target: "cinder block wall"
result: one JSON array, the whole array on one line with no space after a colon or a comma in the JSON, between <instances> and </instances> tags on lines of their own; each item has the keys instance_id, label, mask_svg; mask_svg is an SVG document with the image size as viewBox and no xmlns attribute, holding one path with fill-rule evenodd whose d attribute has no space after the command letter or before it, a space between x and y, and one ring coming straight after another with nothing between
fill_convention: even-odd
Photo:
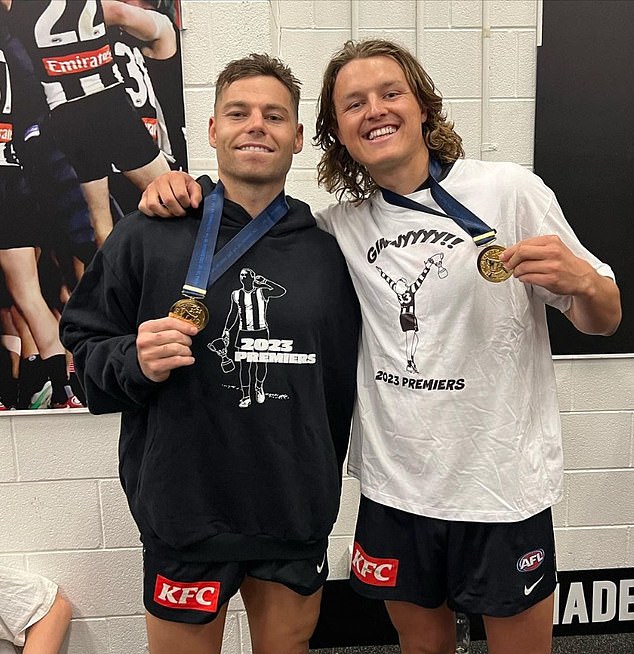
<instances>
[{"instance_id":1,"label":"cinder block wall","mask_svg":"<svg viewBox=\"0 0 634 654\"><path fill-rule=\"evenodd\" d=\"M286 190L320 207L332 201L315 183L316 153L310 145L321 72L328 57L345 39L377 35L399 40L418 54L440 90L470 157L515 161L530 168L532 162L536 43L538 19L538 0L499 0L482 3L477 0L279 0L223 1L184 0L184 59L190 167L193 173L214 172L215 160L207 142L207 121L212 108L214 77L227 61L253 51L268 51L280 55L304 82L301 115L306 131L305 151L297 156ZM74 617L66 654L141 654L145 652L143 612L140 596L141 558L137 535L117 479L117 418L41 411L34 415L0 415L0 562L27 568L57 580L73 601ZM605 359L563 359L556 362L566 453L566 497L556 509L558 560L561 569L634 567L634 358ZM331 539L329 554L333 578L345 578L358 496L356 481L345 477L341 512ZM251 651L245 614L238 598L231 603L226 632L225 654L247 654Z\"/></svg>"}]
</instances>

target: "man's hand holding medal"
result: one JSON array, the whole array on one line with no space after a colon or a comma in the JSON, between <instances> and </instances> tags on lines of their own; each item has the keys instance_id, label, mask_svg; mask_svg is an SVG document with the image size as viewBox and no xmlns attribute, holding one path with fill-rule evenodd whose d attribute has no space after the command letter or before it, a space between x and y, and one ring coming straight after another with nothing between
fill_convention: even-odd
<instances>
[{"instance_id":1,"label":"man's hand holding medal","mask_svg":"<svg viewBox=\"0 0 634 654\"><path fill-rule=\"evenodd\" d=\"M198 329L191 323L181 319L168 317L146 321L139 326L136 341L138 363L142 372L150 380L156 382L163 382L169 377L172 370L180 367L192 365L195 361L191 351L192 337L198 333Z\"/></svg>"},{"instance_id":2,"label":"man's hand holding medal","mask_svg":"<svg viewBox=\"0 0 634 654\"><path fill-rule=\"evenodd\" d=\"M574 255L572 251L556 235L546 235L523 240L506 249L499 257L506 269L514 275L516 279L525 283L540 286L554 293L561 295L577 295L589 286L591 280L596 274L594 268L586 261Z\"/></svg>"}]
</instances>

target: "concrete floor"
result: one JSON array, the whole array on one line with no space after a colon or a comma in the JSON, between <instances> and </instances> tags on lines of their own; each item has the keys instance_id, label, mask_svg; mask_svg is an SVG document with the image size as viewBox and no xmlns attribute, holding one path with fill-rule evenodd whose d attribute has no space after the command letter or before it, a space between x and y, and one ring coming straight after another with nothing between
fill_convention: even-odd
<instances>
[{"instance_id":1,"label":"concrete floor","mask_svg":"<svg viewBox=\"0 0 634 654\"><path fill-rule=\"evenodd\" d=\"M554 638L553 654L634 654L634 633L628 634L603 635L599 636L571 636ZM309 651L315 654L400 654L399 646L374 647L313 649ZM484 641L475 641L471 646L469 654L487 654L488 650Z\"/></svg>"}]
</instances>

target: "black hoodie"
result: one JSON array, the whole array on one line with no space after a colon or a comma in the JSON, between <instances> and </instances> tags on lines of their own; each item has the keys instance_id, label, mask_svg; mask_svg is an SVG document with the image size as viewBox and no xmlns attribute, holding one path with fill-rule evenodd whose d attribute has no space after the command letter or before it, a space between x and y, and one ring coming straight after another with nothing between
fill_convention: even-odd
<instances>
[{"instance_id":1,"label":"black hoodie","mask_svg":"<svg viewBox=\"0 0 634 654\"><path fill-rule=\"evenodd\" d=\"M211 317L208 326L192 339L195 365L176 369L164 383L148 381L139 368L135 341L138 326L144 321L166 316L172 303L179 298L202 213L200 208L183 219L150 218L138 212L120 221L87 270L65 309L61 323L62 341L72 353L93 414L123 411L119 451L121 480L145 546L190 560L231 560L320 557L338 511L342 463L347 449L354 391L359 316L357 302L343 257L333 237L318 229L307 205L288 197L290 212L210 287L205 301ZM217 251L252 218L238 205L225 199ZM201 178L205 194L213 187L208 178ZM248 392L250 405L238 406ZM255 291L248 282L255 276ZM260 394L254 385L262 380ZM227 327L229 339L221 340Z\"/></svg>"}]
</instances>

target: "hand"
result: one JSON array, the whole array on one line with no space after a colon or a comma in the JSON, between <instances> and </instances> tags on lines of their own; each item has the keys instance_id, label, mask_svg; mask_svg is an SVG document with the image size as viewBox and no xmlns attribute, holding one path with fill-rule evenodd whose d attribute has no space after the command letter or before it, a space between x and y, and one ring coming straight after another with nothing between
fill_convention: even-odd
<instances>
[{"instance_id":1,"label":"hand","mask_svg":"<svg viewBox=\"0 0 634 654\"><path fill-rule=\"evenodd\" d=\"M266 278L261 275L256 275L254 279L254 284L256 284L262 286L267 285L268 281Z\"/></svg>"},{"instance_id":2,"label":"hand","mask_svg":"<svg viewBox=\"0 0 634 654\"><path fill-rule=\"evenodd\" d=\"M555 235L546 235L523 240L503 251L499 256L506 269L512 273L521 282L540 286L556 294L563 295L579 295L587 293L593 282L596 272L588 262L578 257Z\"/></svg>"},{"instance_id":3,"label":"hand","mask_svg":"<svg viewBox=\"0 0 634 654\"><path fill-rule=\"evenodd\" d=\"M147 215L166 217L184 216L188 208L198 208L202 199L202 191L200 185L194 178L182 171L171 171L161 175L153 180L146 188L137 207Z\"/></svg>"},{"instance_id":4,"label":"hand","mask_svg":"<svg viewBox=\"0 0 634 654\"><path fill-rule=\"evenodd\" d=\"M166 317L154 320L146 321L139 326L136 340L137 356L141 370L146 377L152 381L157 382L165 381L169 377L172 370L180 367L192 365L195 361L190 348L192 341L191 337L195 335L198 331L194 325L179 319Z\"/></svg>"}]
</instances>

